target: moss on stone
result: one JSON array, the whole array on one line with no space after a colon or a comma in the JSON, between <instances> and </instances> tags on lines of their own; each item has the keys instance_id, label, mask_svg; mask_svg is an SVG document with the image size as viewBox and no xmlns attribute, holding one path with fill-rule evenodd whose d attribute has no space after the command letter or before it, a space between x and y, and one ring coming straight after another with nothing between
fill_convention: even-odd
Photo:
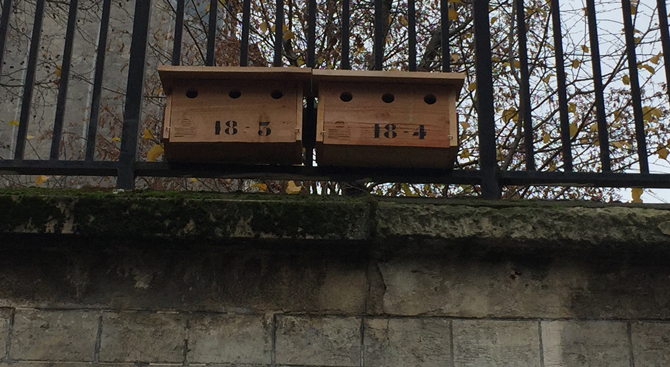
<instances>
[{"instance_id":1,"label":"moss on stone","mask_svg":"<svg viewBox=\"0 0 670 367\"><path fill-rule=\"evenodd\" d=\"M274 239L375 240L381 247L388 241L401 242L405 240L427 239L443 241L448 244L480 241L519 246L550 245L627 246L638 247L653 244L665 247L670 241L670 210L665 206L640 207L571 202L489 202L481 200L459 200L453 201L421 199L390 200L371 196L357 199L325 196L252 194L234 193L230 194L182 192L125 192L115 194L109 191L24 189L20 190L0 190L0 233L57 233L122 238L211 240L268 238Z\"/></svg>"}]
</instances>

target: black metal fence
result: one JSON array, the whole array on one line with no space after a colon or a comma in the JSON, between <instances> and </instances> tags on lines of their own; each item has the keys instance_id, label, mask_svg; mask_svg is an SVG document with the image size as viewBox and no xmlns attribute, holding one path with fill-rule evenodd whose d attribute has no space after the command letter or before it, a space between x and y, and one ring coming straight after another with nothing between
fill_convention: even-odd
<instances>
[{"instance_id":1,"label":"black metal fence","mask_svg":"<svg viewBox=\"0 0 670 367\"><path fill-rule=\"evenodd\" d=\"M223 164L185 164L139 161L138 156L143 94L152 0L135 0L134 5L130 51L124 101L120 152L116 160L96 160L95 151L98 124L101 95L112 0L102 2L85 145L83 160L60 159L61 144L79 0L70 0L59 80L49 159L24 159L43 22L47 0L35 0L32 28L24 31L30 34L30 47L27 59L12 157L0 161L0 174L108 176L117 176L117 188L132 189L137 176L179 177L218 177L354 181L360 179L391 182L464 184L480 185L483 198L498 198L504 185L576 185L600 187L641 187L670 188L670 173L650 173L640 86L638 78L639 63L636 57L635 27L632 22L634 6L629 0L621 0L633 121L639 169L637 173L613 172L610 156L609 128L605 107L595 4L595 0L586 0L590 57L600 160L597 172L574 171L573 165L564 55L563 51L559 0L550 1L557 90L562 166L555 170L540 170L535 166L534 133L526 32L527 28L524 0L515 0L507 5L515 8L519 78L519 121L526 143L522 148L525 164L522 170L502 170L499 163L494 102L494 87L489 0L476 0L461 6L471 6L475 50L477 134L478 164L476 169L456 169L448 171L409 169L343 169L314 166L311 157L315 139L315 98L308 98L306 104L303 142L308 152L304 166L227 165ZM366 44L371 45L373 58L371 68L381 70L384 66L384 0L370 1L374 13L374 35ZM441 72L451 72L450 32L450 1L441 0L440 27ZM218 29L217 14L223 4L218 0L207 0L209 17L205 50L205 65L214 65L217 50L216 37ZM350 0L340 2L341 69L351 68ZM317 11L316 0L307 0L306 67L316 67ZM417 25L415 0L408 0L406 22L408 38L408 71L417 71ZM251 0L240 0L241 16L239 66L249 65ZM172 51L172 65L180 65L186 0L173 0L175 17ZM670 38L665 0L656 0L656 14L663 54L670 55ZM0 69L2 73L10 16L16 0L3 0L0 21ZM283 67L285 28L278 26L274 28L273 67ZM277 0L274 24L285 24L284 0ZM664 62L665 79L670 83L670 63Z\"/></svg>"}]
</instances>

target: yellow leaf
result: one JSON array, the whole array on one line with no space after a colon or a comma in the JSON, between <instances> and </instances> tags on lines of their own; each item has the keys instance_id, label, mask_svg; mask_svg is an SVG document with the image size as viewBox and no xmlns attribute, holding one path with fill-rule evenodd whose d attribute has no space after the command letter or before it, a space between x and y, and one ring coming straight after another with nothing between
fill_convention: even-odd
<instances>
[{"instance_id":1,"label":"yellow leaf","mask_svg":"<svg viewBox=\"0 0 670 367\"><path fill-rule=\"evenodd\" d=\"M568 111L569 113L573 113L576 112L576 104L574 103L569 103L568 106Z\"/></svg>"},{"instance_id":2,"label":"yellow leaf","mask_svg":"<svg viewBox=\"0 0 670 367\"><path fill-rule=\"evenodd\" d=\"M495 23L495 22L498 18L494 16L495 17L491 17L490 19L490 23L491 25Z\"/></svg>"},{"instance_id":3,"label":"yellow leaf","mask_svg":"<svg viewBox=\"0 0 670 367\"><path fill-rule=\"evenodd\" d=\"M35 181L36 185L40 185L46 181L50 177L43 175L39 175L41 176L37 176Z\"/></svg>"},{"instance_id":4,"label":"yellow leaf","mask_svg":"<svg viewBox=\"0 0 670 367\"><path fill-rule=\"evenodd\" d=\"M62 69L61 65L58 65L55 70L54 73L56 76L60 78L62 73L61 69Z\"/></svg>"},{"instance_id":5,"label":"yellow leaf","mask_svg":"<svg viewBox=\"0 0 670 367\"><path fill-rule=\"evenodd\" d=\"M668 150L666 147L660 146L659 150L658 151L659 158L663 159L667 159L669 151Z\"/></svg>"},{"instance_id":6,"label":"yellow leaf","mask_svg":"<svg viewBox=\"0 0 670 367\"><path fill-rule=\"evenodd\" d=\"M400 185L402 190L406 197L407 196L416 196L416 194L413 194L409 185L405 183L401 183Z\"/></svg>"},{"instance_id":7,"label":"yellow leaf","mask_svg":"<svg viewBox=\"0 0 670 367\"><path fill-rule=\"evenodd\" d=\"M26 138L28 140L32 139L35 137L31 135L27 135Z\"/></svg>"},{"instance_id":8,"label":"yellow leaf","mask_svg":"<svg viewBox=\"0 0 670 367\"><path fill-rule=\"evenodd\" d=\"M456 4L462 4L462 1L460 0L450 0L447 2L451 3Z\"/></svg>"},{"instance_id":9,"label":"yellow leaf","mask_svg":"<svg viewBox=\"0 0 670 367\"><path fill-rule=\"evenodd\" d=\"M156 90L156 94L160 94L163 93L163 89L160 88Z\"/></svg>"},{"instance_id":10,"label":"yellow leaf","mask_svg":"<svg viewBox=\"0 0 670 367\"><path fill-rule=\"evenodd\" d=\"M296 194L300 193L302 187L301 186L297 186L294 181L288 181L288 184L286 188L286 193L289 194Z\"/></svg>"},{"instance_id":11,"label":"yellow leaf","mask_svg":"<svg viewBox=\"0 0 670 367\"><path fill-rule=\"evenodd\" d=\"M651 121L655 119L659 119L661 117L662 113L660 109L653 107L647 106L643 106L643 120L647 121Z\"/></svg>"},{"instance_id":12,"label":"yellow leaf","mask_svg":"<svg viewBox=\"0 0 670 367\"><path fill-rule=\"evenodd\" d=\"M205 12L209 12L210 10L210 4L209 2L206 6L205 10L207 11Z\"/></svg>"},{"instance_id":13,"label":"yellow leaf","mask_svg":"<svg viewBox=\"0 0 670 367\"><path fill-rule=\"evenodd\" d=\"M194 183L198 181L198 179L196 178L189 178L189 181Z\"/></svg>"},{"instance_id":14,"label":"yellow leaf","mask_svg":"<svg viewBox=\"0 0 670 367\"><path fill-rule=\"evenodd\" d=\"M19 124L20 123L16 120L12 120L7 123L10 126L18 126Z\"/></svg>"},{"instance_id":15,"label":"yellow leaf","mask_svg":"<svg viewBox=\"0 0 670 367\"><path fill-rule=\"evenodd\" d=\"M267 32L268 28L268 27L267 23L263 22L264 23L261 23L259 27L260 29L263 33Z\"/></svg>"},{"instance_id":16,"label":"yellow leaf","mask_svg":"<svg viewBox=\"0 0 670 367\"><path fill-rule=\"evenodd\" d=\"M547 144L550 142L551 138L550 134L549 133L545 133L543 136L543 141L546 145Z\"/></svg>"},{"instance_id":17,"label":"yellow leaf","mask_svg":"<svg viewBox=\"0 0 670 367\"><path fill-rule=\"evenodd\" d=\"M457 20L458 18L458 14L456 10L454 9L449 9L448 14L448 19L451 20Z\"/></svg>"},{"instance_id":18,"label":"yellow leaf","mask_svg":"<svg viewBox=\"0 0 670 367\"><path fill-rule=\"evenodd\" d=\"M470 91L474 91L477 87L477 83L475 82L468 84L468 90Z\"/></svg>"},{"instance_id":19,"label":"yellow leaf","mask_svg":"<svg viewBox=\"0 0 670 367\"><path fill-rule=\"evenodd\" d=\"M145 129L142 136L143 139L151 139L153 138L153 134L152 133L149 129Z\"/></svg>"},{"instance_id":20,"label":"yellow leaf","mask_svg":"<svg viewBox=\"0 0 670 367\"><path fill-rule=\"evenodd\" d=\"M301 57L297 59L297 62L298 66L302 66L305 65L305 62L303 58Z\"/></svg>"},{"instance_id":21,"label":"yellow leaf","mask_svg":"<svg viewBox=\"0 0 670 367\"><path fill-rule=\"evenodd\" d=\"M164 148L160 145L154 145L147 153L147 160L148 162L152 162L156 161L158 157L159 157L163 154L164 150Z\"/></svg>"},{"instance_id":22,"label":"yellow leaf","mask_svg":"<svg viewBox=\"0 0 670 367\"><path fill-rule=\"evenodd\" d=\"M402 15L400 15L399 18L400 23L404 26L408 26L408 21L406 17Z\"/></svg>"},{"instance_id":23,"label":"yellow leaf","mask_svg":"<svg viewBox=\"0 0 670 367\"><path fill-rule=\"evenodd\" d=\"M466 121L464 121L460 123L462 128L465 129L469 128L471 125Z\"/></svg>"},{"instance_id":24,"label":"yellow leaf","mask_svg":"<svg viewBox=\"0 0 670 367\"><path fill-rule=\"evenodd\" d=\"M578 131L578 127L576 123L571 123L570 126L570 136L572 137L576 136L576 135Z\"/></svg>"},{"instance_id":25,"label":"yellow leaf","mask_svg":"<svg viewBox=\"0 0 670 367\"><path fill-rule=\"evenodd\" d=\"M643 203L641 196L643 193L643 189L639 188L633 188L631 191L632 198L632 202L635 203Z\"/></svg>"},{"instance_id":26,"label":"yellow leaf","mask_svg":"<svg viewBox=\"0 0 670 367\"><path fill-rule=\"evenodd\" d=\"M518 60L514 60L513 63L514 67L519 68L520 66L520 62Z\"/></svg>"},{"instance_id":27,"label":"yellow leaf","mask_svg":"<svg viewBox=\"0 0 670 367\"><path fill-rule=\"evenodd\" d=\"M630 80L629 76L625 75L622 77L622 81L625 85L629 85L630 84Z\"/></svg>"},{"instance_id":28,"label":"yellow leaf","mask_svg":"<svg viewBox=\"0 0 670 367\"><path fill-rule=\"evenodd\" d=\"M649 61L654 64L658 64L659 62L659 57L658 55L651 57Z\"/></svg>"},{"instance_id":29,"label":"yellow leaf","mask_svg":"<svg viewBox=\"0 0 670 367\"><path fill-rule=\"evenodd\" d=\"M225 0L219 0L219 3L222 7L225 6Z\"/></svg>"},{"instance_id":30,"label":"yellow leaf","mask_svg":"<svg viewBox=\"0 0 670 367\"><path fill-rule=\"evenodd\" d=\"M113 137L112 140L116 142L120 142L122 140L118 137Z\"/></svg>"},{"instance_id":31,"label":"yellow leaf","mask_svg":"<svg viewBox=\"0 0 670 367\"><path fill-rule=\"evenodd\" d=\"M655 74L655 69L649 65L648 64L645 64L641 66L645 69L652 74Z\"/></svg>"},{"instance_id":32,"label":"yellow leaf","mask_svg":"<svg viewBox=\"0 0 670 367\"><path fill-rule=\"evenodd\" d=\"M508 122L512 119L515 123L518 119L518 117L517 110L514 108L511 108L504 110L502 114L502 118L504 122Z\"/></svg>"},{"instance_id":33,"label":"yellow leaf","mask_svg":"<svg viewBox=\"0 0 670 367\"><path fill-rule=\"evenodd\" d=\"M451 55L451 59L455 62L459 61L460 59L460 55L457 53L452 53Z\"/></svg>"},{"instance_id":34,"label":"yellow leaf","mask_svg":"<svg viewBox=\"0 0 670 367\"><path fill-rule=\"evenodd\" d=\"M551 77L555 76L555 74L551 73L553 74L550 74L543 78L543 80L545 83L549 83Z\"/></svg>"},{"instance_id":35,"label":"yellow leaf","mask_svg":"<svg viewBox=\"0 0 670 367\"><path fill-rule=\"evenodd\" d=\"M635 15L637 12L637 5L635 4L631 4L631 15Z\"/></svg>"},{"instance_id":36,"label":"yellow leaf","mask_svg":"<svg viewBox=\"0 0 670 367\"><path fill-rule=\"evenodd\" d=\"M589 52L589 48L585 45L582 45L581 48L584 53L588 53Z\"/></svg>"},{"instance_id":37,"label":"yellow leaf","mask_svg":"<svg viewBox=\"0 0 670 367\"><path fill-rule=\"evenodd\" d=\"M610 144L613 146L619 149L622 149L624 146L623 142L618 141L614 141Z\"/></svg>"},{"instance_id":38,"label":"yellow leaf","mask_svg":"<svg viewBox=\"0 0 670 367\"><path fill-rule=\"evenodd\" d=\"M576 59L572 61L572 67L574 68L578 68L580 66L581 62L581 60L578 60Z\"/></svg>"},{"instance_id":39,"label":"yellow leaf","mask_svg":"<svg viewBox=\"0 0 670 367\"><path fill-rule=\"evenodd\" d=\"M470 153L468 149L466 148L460 153L460 157L466 159L470 157Z\"/></svg>"},{"instance_id":40,"label":"yellow leaf","mask_svg":"<svg viewBox=\"0 0 670 367\"><path fill-rule=\"evenodd\" d=\"M251 184L250 188L255 188L259 191L257 192L267 192L267 184L263 183L257 183L252 185Z\"/></svg>"},{"instance_id":41,"label":"yellow leaf","mask_svg":"<svg viewBox=\"0 0 670 367\"><path fill-rule=\"evenodd\" d=\"M591 131L596 132L598 131L598 125L594 123L595 124L591 124L590 129Z\"/></svg>"},{"instance_id":42,"label":"yellow leaf","mask_svg":"<svg viewBox=\"0 0 670 367\"><path fill-rule=\"evenodd\" d=\"M286 40L290 40L295 38L295 37L294 33L290 31L286 31L283 35L283 39Z\"/></svg>"}]
</instances>

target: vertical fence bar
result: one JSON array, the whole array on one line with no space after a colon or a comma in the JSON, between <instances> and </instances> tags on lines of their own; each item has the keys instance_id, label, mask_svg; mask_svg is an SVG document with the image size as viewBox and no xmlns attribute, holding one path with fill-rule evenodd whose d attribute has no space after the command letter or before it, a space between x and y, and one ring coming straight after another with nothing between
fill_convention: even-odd
<instances>
[{"instance_id":1,"label":"vertical fence bar","mask_svg":"<svg viewBox=\"0 0 670 367\"><path fill-rule=\"evenodd\" d=\"M350 62L350 4L350 0L343 0L342 3L342 58L341 69L351 69Z\"/></svg>"},{"instance_id":2,"label":"vertical fence bar","mask_svg":"<svg viewBox=\"0 0 670 367\"><path fill-rule=\"evenodd\" d=\"M489 16L488 12L489 0L473 0L473 17L475 45L475 61L477 85L477 93L476 104L478 116L478 128L480 151L480 165L482 177L481 185L483 199L496 199L500 197L500 191L497 172L496 142L493 97L493 84Z\"/></svg>"},{"instance_id":3,"label":"vertical fence bar","mask_svg":"<svg viewBox=\"0 0 670 367\"><path fill-rule=\"evenodd\" d=\"M609 144L608 129L606 119L606 113L604 101L604 92L600 59L597 25L595 4L595 0L587 0L587 13L591 53L591 58L594 83L596 110L601 163L603 172L611 172L611 167L609 153Z\"/></svg>"},{"instance_id":4,"label":"vertical fence bar","mask_svg":"<svg viewBox=\"0 0 670 367\"><path fill-rule=\"evenodd\" d=\"M308 28L307 51L307 67L311 68L315 67L315 55L316 33L316 0L309 0L308 7Z\"/></svg>"},{"instance_id":5,"label":"vertical fence bar","mask_svg":"<svg viewBox=\"0 0 670 367\"><path fill-rule=\"evenodd\" d=\"M666 89L670 98L670 62L667 61L670 60L670 35L668 21L668 17L667 8L664 0L657 0L657 3L662 46L665 71L667 84L668 87Z\"/></svg>"},{"instance_id":6,"label":"vertical fence bar","mask_svg":"<svg viewBox=\"0 0 670 367\"><path fill-rule=\"evenodd\" d=\"M409 49L409 71L417 71L417 60L416 37L416 7L415 0L408 0L408 27Z\"/></svg>"},{"instance_id":7,"label":"vertical fence bar","mask_svg":"<svg viewBox=\"0 0 670 367\"><path fill-rule=\"evenodd\" d=\"M560 20L560 9L559 0L551 0L551 12L553 32L556 69L558 88L560 127L564 168L564 172L571 172L573 169L571 146L571 141L568 111L567 93L565 68L564 63L564 55L562 41L562 34Z\"/></svg>"},{"instance_id":8,"label":"vertical fence bar","mask_svg":"<svg viewBox=\"0 0 670 367\"><path fill-rule=\"evenodd\" d=\"M449 15L449 4L448 0L441 0L441 47L442 69L443 72L451 72L451 57L449 43L449 30L450 26Z\"/></svg>"},{"instance_id":9,"label":"vertical fence bar","mask_svg":"<svg viewBox=\"0 0 670 367\"><path fill-rule=\"evenodd\" d=\"M313 154L316 136L315 99L310 89L306 95L306 109L303 118L302 140L305 148L305 166L313 166ZM306 66L310 68L315 68L316 36L316 17L317 9L316 0L309 0L308 5L308 25L307 60Z\"/></svg>"},{"instance_id":10,"label":"vertical fence bar","mask_svg":"<svg viewBox=\"0 0 670 367\"><path fill-rule=\"evenodd\" d=\"M17 139L14 158L22 160L24 157L27 133L33 92L39 47L45 4L45 0L37 0L29 54L21 106Z\"/></svg>"},{"instance_id":11,"label":"vertical fence bar","mask_svg":"<svg viewBox=\"0 0 670 367\"><path fill-rule=\"evenodd\" d=\"M2 14L0 17L0 74L1 76L3 66L5 49L6 41L9 25L10 16L12 8L12 0L4 0L2 7Z\"/></svg>"},{"instance_id":12,"label":"vertical fence bar","mask_svg":"<svg viewBox=\"0 0 670 367\"><path fill-rule=\"evenodd\" d=\"M251 11L250 0L244 0L243 5L242 35L241 39L240 50L240 66L248 66L249 56L248 58L249 48L249 43L250 21L250 13Z\"/></svg>"},{"instance_id":13,"label":"vertical fence bar","mask_svg":"<svg viewBox=\"0 0 670 367\"><path fill-rule=\"evenodd\" d=\"M111 7L111 0L104 0L102 7L101 23L99 31L99 35L97 47L95 70L92 94L91 103L91 109L87 134L85 159L88 161L94 160L95 150L95 145L98 125L102 84L104 73L105 56L107 45L107 39Z\"/></svg>"},{"instance_id":14,"label":"vertical fence bar","mask_svg":"<svg viewBox=\"0 0 670 367\"><path fill-rule=\"evenodd\" d=\"M62 58L61 73L59 84L59 89L57 101L50 154L50 160L57 160L59 156L66 105L73 46L74 40L74 36L77 14L78 0L71 0L69 6L68 23L67 21L64 50Z\"/></svg>"},{"instance_id":15,"label":"vertical fence bar","mask_svg":"<svg viewBox=\"0 0 670 367\"><path fill-rule=\"evenodd\" d=\"M276 11L275 34L274 57L273 65L276 67L282 66L283 35L284 15L284 4L283 0L276 0Z\"/></svg>"},{"instance_id":16,"label":"vertical fence bar","mask_svg":"<svg viewBox=\"0 0 670 367\"><path fill-rule=\"evenodd\" d=\"M184 18L184 14L185 0L177 0L177 4L174 35L173 46L172 65L176 66L180 65L182 40Z\"/></svg>"},{"instance_id":17,"label":"vertical fence bar","mask_svg":"<svg viewBox=\"0 0 670 367\"><path fill-rule=\"evenodd\" d=\"M382 70L383 66L384 41L385 37L384 30L383 4L382 0L375 0L375 9L374 30L375 34L374 41L374 70Z\"/></svg>"},{"instance_id":18,"label":"vertical fence bar","mask_svg":"<svg viewBox=\"0 0 670 367\"><path fill-rule=\"evenodd\" d=\"M207 38L207 47L206 62L206 66L215 66L215 52L216 30L217 26L218 6L218 0L211 0L210 3L209 14L209 18Z\"/></svg>"},{"instance_id":19,"label":"vertical fence bar","mask_svg":"<svg viewBox=\"0 0 670 367\"><path fill-rule=\"evenodd\" d=\"M649 169L646 144L641 97L637 67L635 48L634 31L631 16L632 16L630 0L622 0L622 7L625 37L626 43L626 50L628 65L632 99L634 118L635 122L636 138L640 172L643 173L649 173Z\"/></svg>"},{"instance_id":20,"label":"vertical fence bar","mask_svg":"<svg viewBox=\"0 0 670 367\"><path fill-rule=\"evenodd\" d=\"M536 168L534 158L534 139L531 109L529 77L530 79L528 61L527 41L524 0L516 0L517 18L517 29L519 45L519 65L521 77L520 82L520 117L523 119L524 133L525 153L526 157L526 170L535 172Z\"/></svg>"},{"instance_id":21,"label":"vertical fence bar","mask_svg":"<svg viewBox=\"0 0 670 367\"><path fill-rule=\"evenodd\" d=\"M135 175L134 166L137 156L141 110L143 102L143 91L148 33L150 20L151 0L136 0L134 15L134 20L129 63L122 136L117 183L117 187L123 189L130 189L134 187Z\"/></svg>"}]
</instances>

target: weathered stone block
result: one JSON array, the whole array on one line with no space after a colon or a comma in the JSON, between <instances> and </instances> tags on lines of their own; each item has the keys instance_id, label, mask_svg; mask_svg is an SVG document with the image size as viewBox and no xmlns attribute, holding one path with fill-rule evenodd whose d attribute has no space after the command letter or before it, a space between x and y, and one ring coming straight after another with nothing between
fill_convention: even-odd
<instances>
[{"instance_id":1,"label":"weathered stone block","mask_svg":"<svg viewBox=\"0 0 670 367\"><path fill-rule=\"evenodd\" d=\"M342 198L325 200L308 197L292 197L267 200L262 197L250 195L238 195L170 193L159 199L160 194L143 195L139 193L101 194L88 195L84 193L41 196L26 191L21 195L7 195L0 190L0 206L7 209L0 213L0 232L33 233L55 233L140 238L182 238L203 240L218 238L246 238L364 240L370 237L370 205L364 202Z\"/></svg>"},{"instance_id":2,"label":"weathered stone block","mask_svg":"<svg viewBox=\"0 0 670 367\"><path fill-rule=\"evenodd\" d=\"M390 256L377 263L377 268L371 271L371 294L367 312L390 315L425 315L462 317L547 318L649 318L658 319L670 317L670 292L667 288L667 280L670 275L668 264L628 262L616 257L594 260L545 254L532 255L497 252L479 255L456 250L452 254L424 256Z\"/></svg>"},{"instance_id":3,"label":"weathered stone block","mask_svg":"<svg viewBox=\"0 0 670 367\"><path fill-rule=\"evenodd\" d=\"M68 251L17 251L9 256L0 256L0 306L11 306L17 303L39 307L103 307L114 310L135 310L226 311L243 309L247 312L259 313L281 309L287 312L329 312L341 314L363 314L368 287L366 282L367 256L359 252L324 252L323 245L318 251L297 251L283 248L276 251L258 250L247 248L233 250L226 248L174 251L167 249L91 251L82 254ZM143 247L147 242L129 240L128 247ZM98 240L90 240L92 244L98 245ZM112 247L119 243L111 242ZM53 263L61 264L54 268Z\"/></svg>"},{"instance_id":4,"label":"weathered stone block","mask_svg":"<svg viewBox=\"0 0 670 367\"><path fill-rule=\"evenodd\" d=\"M297 316L280 316L278 320L276 340L276 364L324 366L359 366L361 355L361 319L356 317L319 317Z\"/></svg>"},{"instance_id":5,"label":"weathered stone block","mask_svg":"<svg viewBox=\"0 0 670 367\"><path fill-rule=\"evenodd\" d=\"M186 333L186 318L180 314L168 313L125 312L121 313L104 313L100 351L100 360L106 362L129 362L133 361L175 363L183 362Z\"/></svg>"},{"instance_id":6,"label":"weathered stone block","mask_svg":"<svg viewBox=\"0 0 670 367\"><path fill-rule=\"evenodd\" d=\"M426 315L468 317L485 317L489 316L506 317L566 317L570 315L569 302L574 288L582 284L586 285L586 280L581 273L571 269L563 269L558 265L544 263L540 260L534 263L532 268L523 263L508 260L484 261L474 258L465 260L455 255L433 256L397 257L378 263L378 267L382 284L370 288L382 293L380 306L374 311L394 315Z\"/></svg>"},{"instance_id":7,"label":"weathered stone block","mask_svg":"<svg viewBox=\"0 0 670 367\"><path fill-rule=\"evenodd\" d=\"M545 366L560 367L577 367L581 366L596 367L629 367L630 351L626 323L622 322L598 321L552 321L550 322L542 322L542 335Z\"/></svg>"},{"instance_id":8,"label":"weathered stone block","mask_svg":"<svg viewBox=\"0 0 670 367\"><path fill-rule=\"evenodd\" d=\"M549 245L561 244L582 250L590 248L637 248L642 244L655 246L660 249L666 248L670 226L666 210L614 206L610 204L568 203L561 205L554 202L547 204L528 202L506 203L462 201L462 205L432 205L383 201L379 203L376 215L378 237L391 239L408 238L415 236L447 240L450 244L468 242L473 240L494 242L496 246L526 247L536 247L539 242Z\"/></svg>"},{"instance_id":9,"label":"weathered stone block","mask_svg":"<svg viewBox=\"0 0 670 367\"><path fill-rule=\"evenodd\" d=\"M454 320L452 325L453 329L454 357L454 367L494 367L499 366L540 367L540 353L539 332L537 322L529 321L476 320Z\"/></svg>"},{"instance_id":10,"label":"weathered stone block","mask_svg":"<svg viewBox=\"0 0 670 367\"><path fill-rule=\"evenodd\" d=\"M222 315L204 315L191 317L189 324L189 352L188 357L189 363L235 363L270 364L272 344L271 339L271 321L264 316L252 315Z\"/></svg>"},{"instance_id":11,"label":"weathered stone block","mask_svg":"<svg viewBox=\"0 0 670 367\"><path fill-rule=\"evenodd\" d=\"M365 320L364 346L365 350L364 359L364 366L424 367L430 367L445 366L451 359L451 326L449 320L433 318L413 319L374 318Z\"/></svg>"},{"instance_id":12,"label":"weathered stone block","mask_svg":"<svg viewBox=\"0 0 670 367\"><path fill-rule=\"evenodd\" d=\"M28 360L74 361L92 361L93 359L100 313L96 312L80 311L49 311L29 309L17 309L15 313L10 355L11 359Z\"/></svg>"},{"instance_id":13,"label":"weathered stone block","mask_svg":"<svg viewBox=\"0 0 670 367\"><path fill-rule=\"evenodd\" d=\"M5 308L0 308L0 360L2 360L6 354L6 350L7 342L9 335L9 327L11 319L11 309Z\"/></svg>"},{"instance_id":14,"label":"weathered stone block","mask_svg":"<svg viewBox=\"0 0 670 367\"><path fill-rule=\"evenodd\" d=\"M632 324L632 339L634 358L636 366L655 367L664 367L670 365L670 324L664 323L641 322Z\"/></svg>"}]
</instances>

